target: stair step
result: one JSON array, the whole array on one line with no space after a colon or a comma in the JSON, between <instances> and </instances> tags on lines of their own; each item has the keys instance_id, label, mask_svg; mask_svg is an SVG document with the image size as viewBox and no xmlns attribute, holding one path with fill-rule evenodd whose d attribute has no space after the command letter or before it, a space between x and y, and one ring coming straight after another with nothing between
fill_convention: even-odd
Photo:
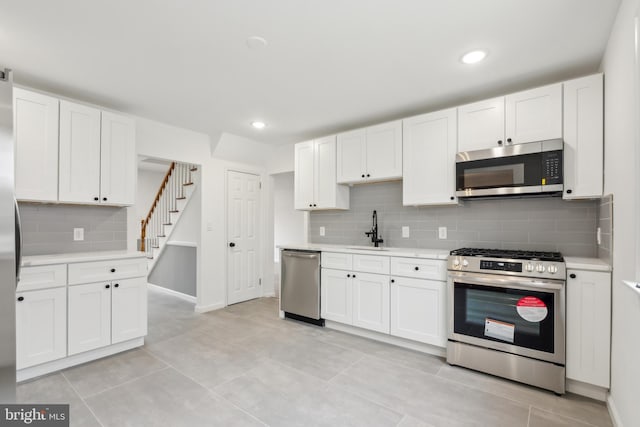
<instances>
[{"instance_id":1,"label":"stair step","mask_svg":"<svg viewBox=\"0 0 640 427\"><path fill-rule=\"evenodd\" d=\"M176 197L176 200L184 200L187 198L185 197Z\"/></svg>"},{"instance_id":2,"label":"stair step","mask_svg":"<svg viewBox=\"0 0 640 427\"><path fill-rule=\"evenodd\" d=\"M172 225L172 223L165 223L162 225L167 226Z\"/></svg>"},{"instance_id":3,"label":"stair step","mask_svg":"<svg viewBox=\"0 0 640 427\"><path fill-rule=\"evenodd\" d=\"M166 235L159 235L155 237L161 238L159 237L166 237Z\"/></svg>"},{"instance_id":4,"label":"stair step","mask_svg":"<svg viewBox=\"0 0 640 427\"><path fill-rule=\"evenodd\" d=\"M154 259L154 257L152 256L147 256L146 258L150 260Z\"/></svg>"},{"instance_id":5,"label":"stair step","mask_svg":"<svg viewBox=\"0 0 640 427\"><path fill-rule=\"evenodd\" d=\"M178 213L181 211L177 210L170 210L169 213Z\"/></svg>"},{"instance_id":6,"label":"stair step","mask_svg":"<svg viewBox=\"0 0 640 427\"><path fill-rule=\"evenodd\" d=\"M194 168L190 168L190 171L194 172L192 171L196 171L199 169L196 167L192 167Z\"/></svg>"},{"instance_id":7,"label":"stair step","mask_svg":"<svg viewBox=\"0 0 640 427\"><path fill-rule=\"evenodd\" d=\"M194 184L193 182L189 182L187 183L183 183L183 186L189 186Z\"/></svg>"},{"instance_id":8,"label":"stair step","mask_svg":"<svg viewBox=\"0 0 640 427\"><path fill-rule=\"evenodd\" d=\"M152 246L152 248L157 249L160 247L158 246Z\"/></svg>"}]
</instances>

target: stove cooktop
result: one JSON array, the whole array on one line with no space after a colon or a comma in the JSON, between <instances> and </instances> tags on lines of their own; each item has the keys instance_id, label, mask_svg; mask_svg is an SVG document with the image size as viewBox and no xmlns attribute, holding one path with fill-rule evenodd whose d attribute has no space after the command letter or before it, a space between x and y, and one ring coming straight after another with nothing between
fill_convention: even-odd
<instances>
[{"instance_id":1,"label":"stove cooktop","mask_svg":"<svg viewBox=\"0 0 640 427\"><path fill-rule=\"evenodd\" d=\"M450 255L473 257L512 259L555 262L565 262L560 252L529 251L519 250L489 249L474 248L462 248L451 251Z\"/></svg>"}]
</instances>

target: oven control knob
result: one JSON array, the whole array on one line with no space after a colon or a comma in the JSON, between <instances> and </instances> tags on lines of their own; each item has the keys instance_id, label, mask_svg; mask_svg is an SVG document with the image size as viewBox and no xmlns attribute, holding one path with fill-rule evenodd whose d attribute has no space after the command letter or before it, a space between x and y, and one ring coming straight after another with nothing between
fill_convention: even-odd
<instances>
[{"instance_id":1,"label":"oven control knob","mask_svg":"<svg viewBox=\"0 0 640 427\"><path fill-rule=\"evenodd\" d=\"M537 272L542 273L545 271L545 266L542 264L537 264L536 269Z\"/></svg>"},{"instance_id":2,"label":"oven control knob","mask_svg":"<svg viewBox=\"0 0 640 427\"><path fill-rule=\"evenodd\" d=\"M549 265L547 269L547 270L550 274L554 274L557 273L558 269L556 265Z\"/></svg>"},{"instance_id":3,"label":"oven control knob","mask_svg":"<svg viewBox=\"0 0 640 427\"><path fill-rule=\"evenodd\" d=\"M533 272L534 268L534 265L531 263L527 263L525 266L526 271L529 272Z\"/></svg>"},{"instance_id":4,"label":"oven control knob","mask_svg":"<svg viewBox=\"0 0 640 427\"><path fill-rule=\"evenodd\" d=\"M456 257L453 261L453 266L455 267L459 267L460 263L460 260L457 258Z\"/></svg>"},{"instance_id":5,"label":"oven control knob","mask_svg":"<svg viewBox=\"0 0 640 427\"><path fill-rule=\"evenodd\" d=\"M463 267L467 267L469 264L467 260L465 259L463 259L462 264Z\"/></svg>"}]
</instances>

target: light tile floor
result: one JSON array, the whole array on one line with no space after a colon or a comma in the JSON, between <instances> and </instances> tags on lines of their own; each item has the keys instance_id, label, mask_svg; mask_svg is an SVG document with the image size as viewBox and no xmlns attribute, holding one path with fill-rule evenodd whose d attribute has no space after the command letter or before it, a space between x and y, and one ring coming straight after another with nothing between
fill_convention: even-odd
<instances>
[{"instance_id":1,"label":"light tile floor","mask_svg":"<svg viewBox=\"0 0 640 427\"><path fill-rule=\"evenodd\" d=\"M544 391L446 364L442 359L330 330L277 318L277 299L269 298L250 301L207 314L194 314L192 304L155 292L149 292L149 333L144 347L66 370L19 385L18 396L23 403L71 403L71 425L78 426L308 426L433 426L503 426L507 427L612 426L606 407L599 402L569 394L562 398Z\"/></svg>"}]
</instances>

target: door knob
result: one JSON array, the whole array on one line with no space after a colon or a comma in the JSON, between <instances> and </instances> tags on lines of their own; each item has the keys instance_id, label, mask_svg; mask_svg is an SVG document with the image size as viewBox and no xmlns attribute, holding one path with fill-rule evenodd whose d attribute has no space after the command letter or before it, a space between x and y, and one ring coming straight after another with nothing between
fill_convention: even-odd
<instances>
[{"instance_id":1,"label":"door knob","mask_svg":"<svg viewBox=\"0 0 640 427\"><path fill-rule=\"evenodd\" d=\"M236 246L234 242L230 242L229 244L229 248L230 247L232 248Z\"/></svg>"}]
</instances>

